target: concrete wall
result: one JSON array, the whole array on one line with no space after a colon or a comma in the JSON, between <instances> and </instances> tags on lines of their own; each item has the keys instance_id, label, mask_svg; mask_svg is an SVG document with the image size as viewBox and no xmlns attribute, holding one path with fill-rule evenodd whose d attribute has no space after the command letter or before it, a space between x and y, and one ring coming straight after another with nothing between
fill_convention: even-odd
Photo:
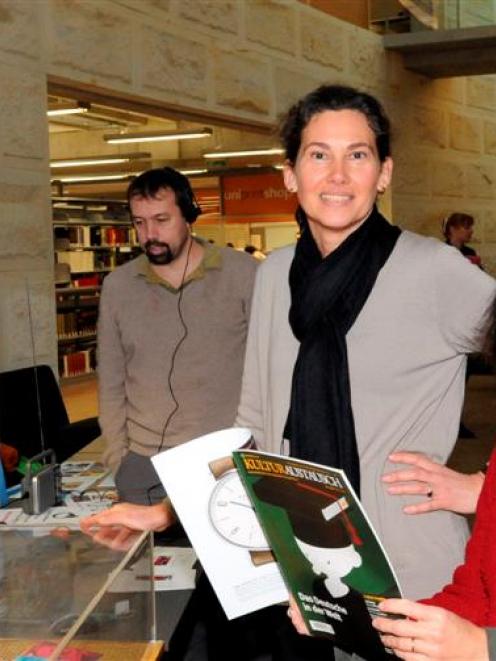
<instances>
[{"instance_id":1,"label":"concrete wall","mask_svg":"<svg viewBox=\"0 0 496 661\"><path fill-rule=\"evenodd\" d=\"M380 36L329 16L295 0L25 0L0 0L0 279L0 369L8 369L33 362L26 302L29 288L37 360L56 364L55 313L54 309L46 111L46 76L121 94L268 125L298 97L323 81L347 82L376 93L388 107L395 129L396 168L391 203L395 221L405 227L438 236L441 217L456 209L476 214L478 247L489 269L496 272L496 216L495 206L496 149L495 77L431 81L404 71L399 57L384 53Z\"/></svg>"}]
</instances>

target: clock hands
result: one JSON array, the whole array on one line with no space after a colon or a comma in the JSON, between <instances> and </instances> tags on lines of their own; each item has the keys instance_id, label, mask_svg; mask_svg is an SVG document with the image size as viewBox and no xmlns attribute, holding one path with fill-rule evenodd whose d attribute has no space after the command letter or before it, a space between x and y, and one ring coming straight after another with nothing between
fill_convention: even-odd
<instances>
[{"instance_id":1,"label":"clock hands","mask_svg":"<svg viewBox=\"0 0 496 661\"><path fill-rule=\"evenodd\" d=\"M251 510L253 510L253 508L251 505L241 502L233 500L230 500L229 503L250 509Z\"/></svg>"}]
</instances>

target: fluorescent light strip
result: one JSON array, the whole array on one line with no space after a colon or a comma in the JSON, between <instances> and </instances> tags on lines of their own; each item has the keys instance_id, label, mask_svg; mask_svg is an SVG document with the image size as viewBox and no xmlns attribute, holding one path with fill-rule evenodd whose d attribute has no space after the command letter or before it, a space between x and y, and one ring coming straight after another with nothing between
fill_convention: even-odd
<instances>
[{"instance_id":1,"label":"fluorescent light strip","mask_svg":"<svg viewBox=\"0 0 496 661\"><path fill-rule=\"evenodd\" d=\"M228 157L264 155L276 155L283 154L284 150L281 148L262 148L258 149L252 149L232 151L223 151L203 153L203 157L208 159Z\"/></svg>"},{"instance_id":2,"label":"fluorescent light strip","mask_svg":"<svg viewBox=\"0 0 496 661\"><path fill-rule=\"evenodd\" d=\"M94 159L80 159L62 160L52 161L49 166L53 169L57 168L70 167L77 167L81 166L113 164L128 162L130 160L129 157L108 157L110 158Z\"/></svg>"},{"instance_id":3,"label":"fluorescent light strip","mask_svg":"<svg viewBox=\"0 0 496 661\"><path fill-rule=\"evenodd\" d=\"M110 181L115 181L124 180L132 176L136 176L141 173L121 173L123 174L105 175L88 175L60 177L51 181L52 184L60 182L63 183L83 183L87 182Z\"/></svg>"},{"instance_id":4,"label":"fluorescent light strip","mask_svg":"<svg viewBox=\"0 0 496 661\"><path fill-rule=\"evenodd\" d=\"M151 142L170 141L186 139L195 139L200 138L205 136L202 133L197 135L192 135L184 136L180 135L176 136L162 136L158 135L154 136L125 137L119 138L112 138L105 140L110 144L119 144L136 143Z\"/></svg>"},{"instance_id":5,"label":"fluorescent light strip","mask_svg":"<svg viewBox=\"0 0 496 661\"><path fill-rule=\"evenodd\" d=\"M96 211L94 212L103 211L107 211L107 205L86 205L69 203L61 202L54 202L53 207L57 209L79 210Z\"/></svg>"},{"instance_id":6,"label":"fluorescent light strip","mask_svg":"<svg viewBox=\"0 0 496 661\"><path fill-rule=\"evenodd\" d=\"M134 152L132 153L109 154L103 155L92 155L84 156L68 159L54 159L50 161L50 168L75 167L93 165L97 165L114 164L147 159L151 158L151 152Z\"/></svg>"},{"instance_id":7,"label":"fluorescent light strip","mask_svg":"<svg viewBox=\"0 0 496 661\"><path fill-rule=\"evenodd\" d=\"M68 115L79 114L88 112L88 107L75 107L73 108L64 108L48 110L47 112L47 116L52 117Z\"/></svg>"},{"instance_id":8,"label":"fluorescent light strip","mask_svg":"<svg viewBox=\"0 0 496 661\"><path fill-rule=\"evenodd\" d=\"M180 172L184 175L190 175L203 174L208 172L208 169L181 169Z\"/></svg>"},{"instance_id":9,"label":"fluorescent light strip","mask_svg":"<svg viewBox=\"0 0 496 661\"><path fill-rule=\"evenodd\" d=\"M200 129L202 130L184 131L156 132L150 132L123 134L113 134L105 135L104 139L107 143L112 144L137 143L144 142L171 141L179 140L196 139L212 136L212 129Z\"/></svg>"}]
</instances>

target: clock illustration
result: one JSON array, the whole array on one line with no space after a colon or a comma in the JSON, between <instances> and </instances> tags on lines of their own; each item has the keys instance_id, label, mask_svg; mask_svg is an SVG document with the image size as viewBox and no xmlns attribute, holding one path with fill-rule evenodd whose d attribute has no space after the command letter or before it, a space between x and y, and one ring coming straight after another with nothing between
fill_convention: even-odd
<instances>
[{"instance_id":1,"label":"clock illustration","mask_svg":"<svg viewBox=\"0 0 496 661\"><path fill-rule=\"evenodd\" d=\"M224 457L209 463L209 467L217 482L211 493L208 506L209 518L214 529L225 541L249 551L253 563L257 565L273 561L273 557L250 500L243 486L231 457Z\"/></svg>"}]
</instances>

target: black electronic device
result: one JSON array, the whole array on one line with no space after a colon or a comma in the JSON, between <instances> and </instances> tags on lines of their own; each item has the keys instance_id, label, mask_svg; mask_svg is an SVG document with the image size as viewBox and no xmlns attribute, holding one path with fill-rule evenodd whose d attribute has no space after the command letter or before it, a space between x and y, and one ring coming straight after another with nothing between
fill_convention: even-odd
<instances>
[{"instance_id":1,"label":"black electronic device","mask_svg":"<svg viewBox=\"0 0 496 661\"><path fill-rule=\"evenodd\" d=\"M23 501L23 508L26 514L40 514L57 504L59 498L61 477L59 463L57 465L54 450L48 449L31 458L26 465L26 474L22 481L23 494L25 497ZM35 462L44 462L41 468L35 466Z\"/></svg>"},{"instance_id":2,"label":"black electronic device","mask_svg":"<svg viewBox=\"0 0 496 661\"><path fill-rule=\"evenodd\" d=\"M176 201L186 221L190 224L194 223L198 217L202 212L198 204L190 182L186 176L179 171L167 166L161 169L169 179L171 187L175 193Z\"/></svg>"}]
</instances>

